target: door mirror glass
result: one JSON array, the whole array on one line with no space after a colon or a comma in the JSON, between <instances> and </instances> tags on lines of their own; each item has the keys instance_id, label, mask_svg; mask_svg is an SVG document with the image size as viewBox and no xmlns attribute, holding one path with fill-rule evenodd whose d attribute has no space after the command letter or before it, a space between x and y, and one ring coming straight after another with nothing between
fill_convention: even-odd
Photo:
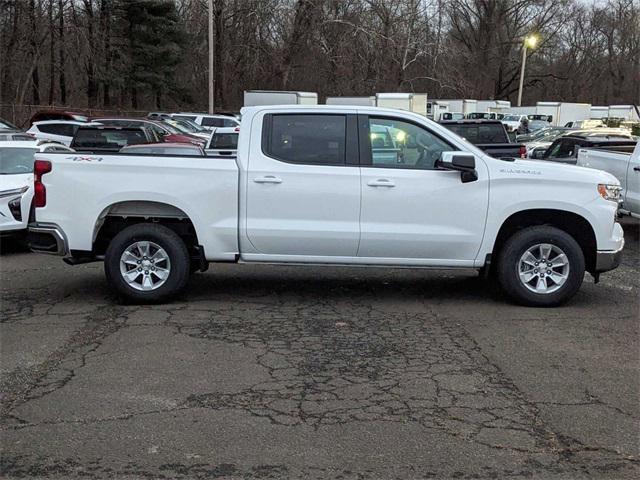
<instances>
[{"instance_id":1,"label":"door mirror glass","mask_svg":"<svg viewBox=\"0 0 640 480\"><path fill-rule=\"evenodd\" d=\"M471 182L477 180L478 176L475 167L475 158L472 154L452 151L454 152L443 152L439 164L442 169L461 171L461 179L463 183Z\"/></svg>"}]
</instances>

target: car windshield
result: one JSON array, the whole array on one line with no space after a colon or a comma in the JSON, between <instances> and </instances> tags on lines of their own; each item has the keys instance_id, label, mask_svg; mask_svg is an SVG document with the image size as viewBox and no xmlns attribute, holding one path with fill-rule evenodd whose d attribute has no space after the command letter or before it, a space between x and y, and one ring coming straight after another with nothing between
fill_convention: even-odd
<instances>
[{"instance_id":1,"label":"car windshield","mask_svg":"<svg viewBox=\"0 0 640 480\"><path fill-rule=\"evenodd\" d=\"M203 132L208 134L209 132L210 131L202 127L194 122L187 119L180 119L175 121L182 125L188 129L190 128L192 132L202 133Z\"/></svg>"},{"instance_id":2,"label":"car windshield","mask_svg":"<svg viewBox=\"0 0 640 480\"><path fill-rule=\"evenodd\" d=\"M33 172L34 155L38 150L34 148L20 147L0 147L0 174L2 175L21 174Z\"/></svg>"},{"instance_id":3,"label":"car windshield","mask_svg":"<svg viewBox=\"0 0 640 480\"><path fill-rule=\"evenodd\" d=\"M180 122L173 120L165 120L163 123L167 126L171 128L176 130L181 133L193 133L194 130L190 129L186 126L184 125Z\"/></svg>"},{"instance_id":4,"label":"car windshield","mask_svg":"<svg viewBox=\"0 0 640 480\"><path fill-rule=\"evenodd\" d=\"M503 119L501 120L506 121L520 121L520 117L515 115L505 115Z\"/></svg>"}]
</instances>

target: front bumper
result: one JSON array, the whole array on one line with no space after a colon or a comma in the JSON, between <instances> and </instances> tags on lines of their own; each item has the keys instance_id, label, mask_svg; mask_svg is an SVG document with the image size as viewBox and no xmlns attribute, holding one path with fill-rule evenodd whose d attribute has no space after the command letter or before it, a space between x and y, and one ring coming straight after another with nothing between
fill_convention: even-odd
<instances>
[{"instance_id":1,"label":"front bumper","mask_svg":"<svg viewBox=\"0 0 640 480\"><path fill-rule=\"evenodd\" d=\"M30 223L28 227L27 242L30 248L33 252L64 256L69 256L69 251L68 243L64 233L60 227L54 224L38 223Z\"/></svg>"},{"instance_id":2,"label":"front bumper","mask_svg":"<svg viewBox=\"0 0 640 480\"><path fill-rule=\"evenodd\" d=\"M620 265L623 251L624 243L618 250L612 251L597 251L595 271L598 273L600 273L612 270L616 268Z\"/></svg>"}]
</instances>

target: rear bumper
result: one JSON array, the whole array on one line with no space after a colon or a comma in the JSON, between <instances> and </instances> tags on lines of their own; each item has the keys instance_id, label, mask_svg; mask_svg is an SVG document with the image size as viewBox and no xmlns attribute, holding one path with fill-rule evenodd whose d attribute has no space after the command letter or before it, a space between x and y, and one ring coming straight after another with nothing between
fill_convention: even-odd
<instances>
[{"instance_id":1,"label":"rear bumper","mask_svg":"<svg viewBox=\"0 0 640 480\"><path fill-rule=\"evenodd\" d=\"M596 263L595 272L600 273L612 270L616 268L620 265L622 257L623 249L624 244L618 250L614 251L598 251L596 258Z\"/></svg>"},{"instance_id":2,"label":"rear bumper","mask_svg":"<svg viewBox=\"0 0 640 480\"><path fill-rule=\"evenodd\" d=\"M63 256L69 255L69 249L67 240L65 235L61 228L55 224L35 223L31 223L28 228L27 241L30 248L33 252Z\"/></svg>"}]
</instances>

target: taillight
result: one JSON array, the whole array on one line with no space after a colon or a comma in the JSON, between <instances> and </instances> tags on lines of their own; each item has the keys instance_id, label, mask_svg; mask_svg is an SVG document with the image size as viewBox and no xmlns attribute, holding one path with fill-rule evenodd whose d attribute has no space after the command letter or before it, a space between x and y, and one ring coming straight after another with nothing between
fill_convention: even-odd
<instances>
[{"instance_id":1,"label":"taillight","mask_svg":"<svg viewBox=\"0 0 640 480\"><path fill-rule=\"evenodd\" d=\"M522 144L519 148L519 152L520 158L526 158L527 151L525 146L523 145Z\"/></svg>"},{"instance_id":2,"label":"taillight","mask_svg":"<svg viewBox=\"0 0 640 480\"><path fill-rule=\"evenodd\" d=\"M52 165L50 161L42 160L35 160L34 165L34 205L39 208L46 206L46 188L42 181L42 176L47 173L51 172L52 168Z\"/></svg>"}]
</instances>

